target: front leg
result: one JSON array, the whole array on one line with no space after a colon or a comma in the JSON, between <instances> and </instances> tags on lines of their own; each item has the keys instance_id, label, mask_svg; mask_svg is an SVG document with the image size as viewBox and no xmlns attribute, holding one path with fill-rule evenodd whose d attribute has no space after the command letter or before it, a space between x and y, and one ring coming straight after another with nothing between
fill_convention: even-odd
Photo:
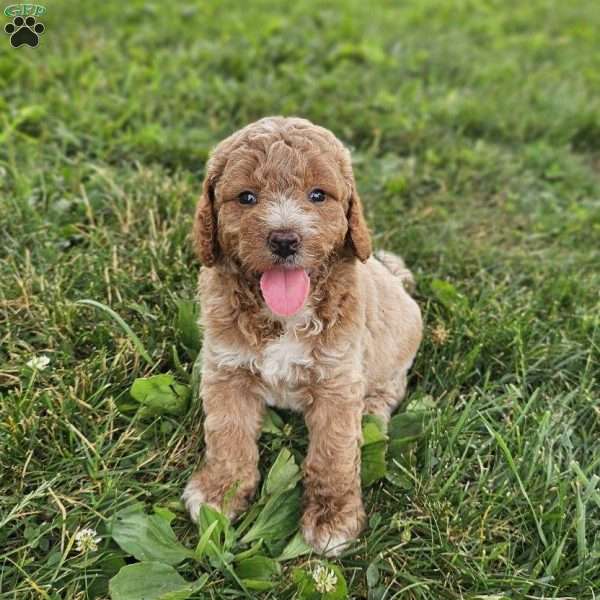
<instances>
[{"instance_id":1,"label":"front leg","mask_svg":"<svg viewBox=\"0 0 600 600\"><path fill-rule=\"evenodd\" d=\"M253 375L245 370L221 370L215 369L205 370L201 390L205 415L204 428L206 450L202 467L190 478L182 497L194 522L202 504L207 504L225 512L231 519L245 509L254 493L259 480L257 441L260 435L264 411L264 402L258 392L257 385Z\"/></svg>"},{"instance_id":2,"label":"front leg","mask_svg":"<svg viewBox=\"0 0 600 600\"><path fill-rule=\"evenodd\" d=\"M360 475L361 420L363 409L362 392L363 388L360 383L342 383L335 381L321 384L313 390L313 401L304 413L310 437L308 454L303 466L304 473L305 505L302 520L302 531L305 539L317 552L337 556L360 532L366 519L361 496Z\"/></svg>"}]
</instances>

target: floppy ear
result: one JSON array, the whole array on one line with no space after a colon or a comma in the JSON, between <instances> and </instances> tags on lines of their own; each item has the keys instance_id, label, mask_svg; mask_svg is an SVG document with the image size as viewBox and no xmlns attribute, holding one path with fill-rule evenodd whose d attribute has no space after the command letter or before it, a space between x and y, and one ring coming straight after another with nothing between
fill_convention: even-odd
<instances>
[{"instance_id":1,"label":"floppy ear","mask_svg":"<svg viewBox=\"0 0 600 600\"><path fill-rule=\"evenodd\" d=\"M210 267L214 265L219 255L219 250L217 238L217 221L214 209L214 189L215 177L209 162L207 173L204 181L202 194L196 209L193 230L193 235L196 252L200 260L205 266Z\"/></svg>"},{"instance_id":2,"label":"floppy ear","mask_svg":"<svg viewBox=\"0 0 600 600\"><path fill-rule=\"evenodd\" d=\"M352 189L347 216L348 224L348 239L356 257L363 262L367 260L371 254L372 250L371 238L364 215L362 204L357 192L355 183L353 181Z\"/></svg>"}]
</instances>

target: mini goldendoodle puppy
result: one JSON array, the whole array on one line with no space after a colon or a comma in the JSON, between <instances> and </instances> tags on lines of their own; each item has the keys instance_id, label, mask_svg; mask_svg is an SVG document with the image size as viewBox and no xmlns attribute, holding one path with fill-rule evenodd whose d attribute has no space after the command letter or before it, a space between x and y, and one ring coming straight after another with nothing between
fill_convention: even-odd
<instances>
[{"instance_id":1,"label":"mini goldendoodle puppy","mask_svg":"<svg viewBox=\"0 0 600 600\"><path fill-rule=\"evenodd\" d=\"M387 252L371 258L371 242L353 175L349 152L331 132L300 118L271 117L259 120L221 142L210 158L195 218L194 241L202 264L199 285L204 335L202 381L206 451L203 464L186 485L183 497L193 520L203 503L223 509L233 517L245 509L259 482L257 443L266 406L302 411L311 437L303 468L305 497L301 527L304 537L319 553L336 554L360 533L365 520L360 483L361 416L365 413L376 414L387 420L405 393L407 374L422 338L421 310L404 288L413 279L400 258Z\"/></svg>"}]
</instances>

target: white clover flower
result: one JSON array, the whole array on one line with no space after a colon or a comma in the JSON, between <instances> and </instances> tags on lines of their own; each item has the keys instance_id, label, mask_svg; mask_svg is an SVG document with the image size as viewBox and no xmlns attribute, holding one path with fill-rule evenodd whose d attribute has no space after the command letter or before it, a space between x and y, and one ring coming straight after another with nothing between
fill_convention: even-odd
<instances>
[{"instance_id":1,"label":"white clover flower","mask_svg":"<svg viewBox=\"0 0 600 600\"><path fill-rule=\"evenodd\" d=\"M98 545L101 539L93 528L85 528L80 530L75 534L76 548L77 552L94 552L98 549Z\"/></svg>"},{"instance_id":2,"label":"white clover flower","mask_svg":"<svg viewBox=\"0 0 600 600\"><path fill-rule=\"evenodd\" d=\"M44 354L40 356L35 356L26 363L26 366L32 369L43 370L48 366L50 362L50 358Z\"/></svg>"},{"instance_id":3,"label":"white clover flower","mask_svg":"<svg viewBox=\"0 0 600 600\"><path fill-rule=\"evenodd\" d=\"M313 581L314 581L316 590L320 593L327 593L332 592L335 590L338 580L336 575L333 570L327 568L326 566L319 564L313 569L312 574Z\"/></svg>"}]
</instances>

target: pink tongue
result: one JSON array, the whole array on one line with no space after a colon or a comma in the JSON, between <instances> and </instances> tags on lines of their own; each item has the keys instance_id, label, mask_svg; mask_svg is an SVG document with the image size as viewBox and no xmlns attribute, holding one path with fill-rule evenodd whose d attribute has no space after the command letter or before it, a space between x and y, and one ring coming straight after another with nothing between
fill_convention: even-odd
<instances>
[{"instance_id":1,"label":"pink tongue","mask_svg":"<svg viewBox=\"0 0 600 600\"><path fill-rule=\"evenodd\" d=\"M268 306L276 315L288 317L298 312L304 304L308 295L310 287L310 281L305 269L297 269L289 270L276 268L267 271L262 274L260 281L260 286L265 300Z\"/></svg>"}]
</instances>

